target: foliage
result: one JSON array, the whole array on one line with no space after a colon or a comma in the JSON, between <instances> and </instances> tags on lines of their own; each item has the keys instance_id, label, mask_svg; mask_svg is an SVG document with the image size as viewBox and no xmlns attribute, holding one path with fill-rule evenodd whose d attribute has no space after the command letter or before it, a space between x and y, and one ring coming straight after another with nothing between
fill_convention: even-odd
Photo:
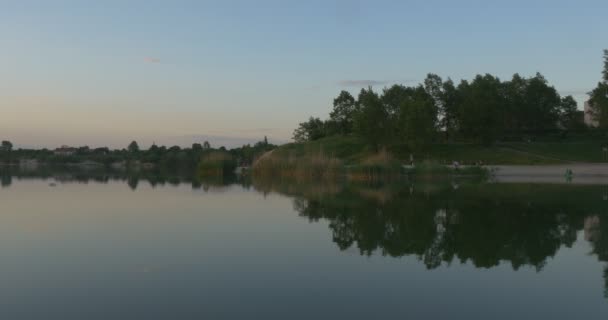
<instances>
[{"instance_id":1,"label":"foliage","mask_svg":"<svg viewBox=\"0 0 608 320\"><path fill-rule=\"evenodd\" d=\"M325 126L323 121L318 118L310 117L308 121L299 124L298 128L294 132L293 137L294 141L299 142L312 141L317 140L326 136L325 131Z\"/></svg>"},{"instance_id":2,"label":"foliage","mask_svg":"<svg viewBox=\"0 0 608 320\"><path fill-rule=\"evenodd\" d=\"M389 136L390 132L389 115L382 102L378 94L373 91L371 87L367 89L362 89L358 97L358 107L359 111L355 118L355 130L360 136L365 138L374 150L378 150L383 143Z\"/></svg>"},{"instance_id":3,"label":"foliage","mask_svg":"<svg viewBox=\"0 0 608 320\"><path fill-rule=\"evenodd\" d=\"M341 91L339 95L334 99L333 104L333 109L330 114L330 119L336 126L336 131L342 134L350 134L353 129L354 118L357 111L357 103L355 99L349 92L345 91Z\"/></svg>"},{"instance_id":4,"label":"foliage","mask_svg":"<svg viewBox=\"0 0 608 320\"><path fill-rule=\"evenodd\" d=\"M591 106L591 114L593 119L597 121L600 128L608 128L608 83L598 83L597 87L589 93L590 98L589 102Z\"/></svg>"},{"instance_id":5,"label":"foliage","mask_svg":"<svg viewBox=\"0 0 608 320\"><path fill-rule=\"evenodd\" d=\"M585 128L583 120L583 115L578 111L576 102L572 96L566 96L561 99L559 115L559 122L561 126L565 129L570 130L580 130Z\"/></svg>"},{"instance_id":6,"label":"foliage","mask_svg":"<svg viewBox=\"0 0 608 320\"><path fill-rule=\"evenodd\" d=\"M237 165L235 160L229 153L221 151L213 151L209 153L202 156L201 160L198 166L198 171L201 176L223 176L228 175L233 173Z\"/></svg>"},{"instance_id":7,"label":"foliage","mask_svg":"<svg viewBox=\"0 0 608 320\"><path fill-rule=\"evenodd\" d=\"M300 123L294 134L294 140L298 143L317 140L332 135L346 135L353 134L363 138L372 149L377 151L392 144L403 144L412 150L423 149L436 142L443 132L447 141L473 142L489 145L514 137L525 138L532 136L542 136L557 130L581 130L585 128L580 119L581 113L577 111L575 100L570 96L562 98L540 73L530 78L526 78L516 74L508 81L502 81L498 78L489 74L478 75L471 81L463 80L456 86L450 78L444 81L437 74L428 74L422 85L414 86L394 85L384 89L380 95L371 88L362 89L356 99L348 92L342 90L334 100L329 119L325 121L312 117L306 122Z\"/></svg>"},{"instance_id":8,"label":"foliage","mask_svg":"<svg viewBox=\"0 0 608 320\"><path fill-rule=\"evenodd\" d=\"M604 67L604 68L602 72L604 82L607 83L608 83L608 49L606 49L603 51Z\"/></svg>"},{"instance_id":9,"label":"foliage","mask_svg":"<svg viewBox=\"0 0 608 320\"><path fill-rule=\"evenodd\" d=\"M129 145L128 147L128 151L132 153L136 153L140 151L139 145L138 145L136 141L132 141Z\"/></svg>"},{"instance_id":10,"label":"foliage","mask_svg":"<svg viewBox=\"0 0 608 320\"><path fill-rule=\"evenodd\" d=\"M13 146L13 145L10 141L4 140L1 144L1 151L10 152L12 150Z\"/></svg>"}]
</instances>

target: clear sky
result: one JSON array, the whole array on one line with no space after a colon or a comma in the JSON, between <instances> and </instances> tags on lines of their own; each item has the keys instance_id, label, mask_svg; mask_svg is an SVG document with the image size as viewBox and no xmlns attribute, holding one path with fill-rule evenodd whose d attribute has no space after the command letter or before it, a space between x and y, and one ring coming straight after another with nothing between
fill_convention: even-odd
<instances>
[{"instance_id":1,"label":"clear sky","mask_svg":"<svg viewBox=\"0 0 608 320\"><path fill-rule=\"evenodd\" d=\"M589 90L601 79L602 49L608 48L608 0L418 1L297 0L255 1L155 1L151 0L55 1L0 0L0 138L12 140L17 146L56 147L60 144L123 147L135 138L144 147L152 142L185 145L208 137L213 144L232 145L266 136L274 142L289 140L294 127L309 116L326 117L333 99L343 88L355 92L371 83L378 89L393 83L416 84L429 72L456 80L472 78L476 73L491 73L506 79L516 72L529 77L540 71L562 94L573 94L581 104Z\"/></svg>"}]
</instances>

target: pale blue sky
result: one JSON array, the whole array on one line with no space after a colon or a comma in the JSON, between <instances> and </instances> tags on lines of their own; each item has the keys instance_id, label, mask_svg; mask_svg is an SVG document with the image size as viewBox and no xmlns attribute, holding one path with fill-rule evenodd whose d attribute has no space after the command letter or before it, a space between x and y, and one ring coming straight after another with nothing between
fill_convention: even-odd
<instances>
[{"instance_id":1,"label":"pale blue sky","mask_svg":"<svg viewBox=\"0 0 608 320\"><path fill-rule=\"evenodd\" d=\"M343 88L356 92L370 80L378 89L395 82L414 84L431 72L457 80L488 72L507 79L515 72L528 76L540 71L563 94L574 94L581 103L585 95L600 79L602 49L608 48L608 2L596 0L582 1L360 1L334 0L312 1L35 1L0 1L0 137L22 145L53 147L62 144L123 146L135 138L145 145L152 142L188 144L204 136L231 137L229 144L266 136L275 141L288 140L294 127L310 115L324 117L329 111L333 97Z\"/></svg>"}]
</instances>

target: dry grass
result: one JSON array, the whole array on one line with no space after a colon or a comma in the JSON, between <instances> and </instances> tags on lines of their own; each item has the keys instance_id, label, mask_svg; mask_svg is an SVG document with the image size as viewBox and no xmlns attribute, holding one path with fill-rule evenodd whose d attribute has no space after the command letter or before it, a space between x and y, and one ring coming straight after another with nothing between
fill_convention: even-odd
<instances>
[{"instance_id":1,"label":"dry grass","mask_svg":"<svg viewBox=\"0 0 608 320\"><path fill-rule=\"evenodd\" d=\"M260 177L276 177L307 178L324 179L338 177L342 175L344 166L342 161L335 157L324 154L321 150L319 152L308 154L304 156L297 156L293 151L286 156L271 152L266 153L256 160L252 167L252 175Z\"/></svg>"}]
</instances>

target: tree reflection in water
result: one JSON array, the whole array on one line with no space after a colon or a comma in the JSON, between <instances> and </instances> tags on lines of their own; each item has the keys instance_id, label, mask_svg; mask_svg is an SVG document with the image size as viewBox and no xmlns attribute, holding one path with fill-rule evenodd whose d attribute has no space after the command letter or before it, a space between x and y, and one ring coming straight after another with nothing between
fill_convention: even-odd
<instances>
[{"instance_id":1,"label":"tree reflection in water","mask_svg":"<svg viewBox=\"0 0 608 320\"><path fill-rule=\"evenodd\" d=\"M454 188L455 183L426 184L378 185L374 186L345 184L314 186L316 185L278 183L253 183L256 188L265 192L274 191L292 196L295 210L311 221L328 220L333 240L342 251L356 246L362 255L371 255L377 253L394 257L415 255L427 268L432 269L458 261L462 263L471 262L476 268L490 268L506 262L516 270L526 265L541 271L550 257L554 256L561 247L571 247L577 239L577 233L582 230L593 251L600 261L608 262L608 201L604 199L607 188L599 186L457 183L458 187ZM608 298L608 266L604 272Z\"/></svg>"}]
</instances>

